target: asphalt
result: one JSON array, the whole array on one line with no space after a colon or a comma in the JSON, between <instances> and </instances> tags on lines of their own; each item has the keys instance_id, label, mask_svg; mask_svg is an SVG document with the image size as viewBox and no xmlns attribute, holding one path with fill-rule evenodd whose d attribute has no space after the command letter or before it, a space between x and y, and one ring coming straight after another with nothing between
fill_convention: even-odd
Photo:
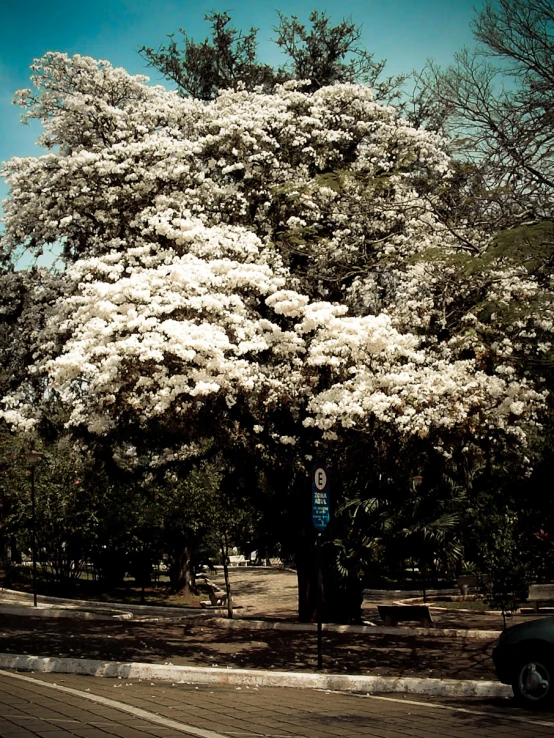
<instances>
[{"instance_id":1,"label":"asphalt","mask_svg":"<svg viewBox=\"0 0 554 738\"><path fill-rule=\"evenodd\" d=\"M305 672L266 671L259 669L243 669L183 666L163 664L130 663L84 659L45 657L22 654L0 654L0 669L31 672L69 674L175 682L183 684L218 685L231 685L237 687L286 687L372 694L399 693L440 697L478 697L501 698L513 696L511 688L496 681L439 679L433 678L370 676ZM42 597L39 607L34 608L31 596L5 590L1 590L0 614L31 614L35 616L98 619L142 619L159 618L180 620L193 617L215 618L218 612L133 605L96 603ZM430 635L429 629L405 627L361 626L339 626L325 625L325 630L343 632L365 632L389 634ZM432 629L433 637L489 639L498 635L498 631ZM248 628L270 628L294 630L314 630L314 625L277 622L272 623L248 620ZM241 627L241 621L218 618L218 625L225 627Z\"/></svg>"}]
</instances>

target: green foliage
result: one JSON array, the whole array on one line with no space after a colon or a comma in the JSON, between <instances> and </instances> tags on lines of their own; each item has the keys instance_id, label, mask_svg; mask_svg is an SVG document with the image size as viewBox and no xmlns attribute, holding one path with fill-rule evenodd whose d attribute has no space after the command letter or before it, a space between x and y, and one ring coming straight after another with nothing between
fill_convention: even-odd
<instances>
[{"instance_id":1,"label":"green foliage","mask_svg":"<svg viewBox=\"0 0 554 738\"><path fill-rule=\"evenodd\" d=\"M489 251L489 257L500 263L519 265L524 265L529 272L534 274L544 272L548 277L552 272L552 268L554 264L554 222L547 220L534 223L521 225L498 232L493 238L492 247Z\"/></svg>"},{"instance_id":2,"label":"green foliage","mask_svg":"<svg viewBox=\"0 0 554 738\"><path fill-rule=\"evenodd\" d=\"M64 449L59 447L50 448L43 456L36 469L36 491L37 543L39 558L44 568L52 572L52 579L59 591L70 592L75 581L84 570L97 523L95 492L86 482L87 475L86 464L70 449ZM29 509L26 504L27 514Z\"/></svg>"},{"instance_id":3,"label":"green foliage","mask_svg":"<svg viewBox=\"0 0 554 738\"><path fill-rule=\"evenodd\" d=\"M466 505L465 489L458 481L460 472L434 451L431 443L419 441L398 448L391 437L390 442L379 444L366 437L362 440L354 435L331 470L331 479L340 480L332 486L333 515L328 528L324 534L324 578L327 613L335 622L359 622L361 618L362 587L383 587L387 580L403 581L408 576L418 578L423 584L452 578L463 554L462 537L463 511ZM418 571L417 577L409 573L413 568Z\"/></svg>"},{"instance_id":4,"label":"green foliage","mask_svg":"<svg viewBox=\"0 0 554 738\"><path fill-rule=\"evenodd\" d=\"M172 592L178 592L195 589L194 579L195 571L203 564L211 564L217 554L218 548L210 538L211 531L209 510L212 498L216 494L219 476L208 463L203 462L182 477L177 471L166 476L164 483L157 486L156 490L161 521L161 529L163 558L168 567Z\"/></svg>"},{"instance_id":5,"label":"green foliage","mask_svg":"<svg viewBox=\"0 0 554 738\"><path fill-rule=\"evenodd\" d=\"M513 542L508 538L502 541L496 540L496 546L488 551L487 561L481 573L480 580L485 602L492 608L501 610L505 622L506 616L516 611L527 598L530 578L527 564L521 557L521 553Z\"/></svg>"},{"instance_id":6,"label":"green foliage","mask_svg":"<svg viewBox=\"0 0 554 738\"><path fill-rule=\"evenodd\" d=\"M389 99L397 95L400 84L404 81L404 77L391 78L379 83L379 78L385 67L386 61L375 62L373 55L359 45L362 29L349 20L343 20L338 26L331 26L329 17L325 13L314 10L309 15L310 28L300 22L297 16L293 15L289 18L279 12L279 24L275 29L277 36L275 42L289 59L284 70L291 79L312 81L309 89L314 91L324 86L339 83L364 83L374 88L377 99Z\"/></svg>"},{"instance_id":7,"label":"green foliage","mask_svg":"<svg viewBox=\"0 0 554 738\"><path fill-rule=\"evenodd\" d=\"M0 308L0 397L26 380L27 392L39 391L43 389L28 375L27 369L36 350L37 335L44 325L49 308L60 295L61 281L60 276L46 269L33 269L15 272L10 265L0 268L0 290L2 294L2 304Z\"/></svg>"},{"instance_id":8,"label":"green foliage","mask_svg":"<svg viewBox=\"0 0 554 738\"><path fill-rule=\"evenodd\" d=\"M152 48L142 47L139 52L148 62L168 79L176 83L181 93L203 100L210 100L217 96L218 89L233 88L243 84L248 90L256 87L271 88L279 79L278 74L267 65L260 63L257 58L257 30L252 27L246 35L230 26L231 18L227 12L219 13L214 12L206 15L205 20L211 24L211 37L197 43L187 35L185 30L179 29L184 44L181 51L172 33L169 37L169 43L156 51Z\"/></svg>"},{"instance_id":9,"label":"green foliage","mask_svg":"<svg viewBox=\"0 0 554 738\"><path fill-rule=\"evenodd\" d=\"M250 90L260 87L269 93L274 85L293 79L310 81L309 90L316 90L326 85L342 82L361 82L374 87L376 98L389 101L398 97L400 87L406 77L401 75L380 80L386 62L375 62L373 56L360 46L361 29L347 19L333 27L326 13L315 10L309 14L309 26L300 22L296 15L288 17L278 12L279 24L273 29L276 33L275 43L286 56L285 66L274 68L262 62L257 58L257 29L251 28L246 34L231 26L231 16L226 12L211 12L204 17L211 27L210 36L201 42L195 42L183 29L179 29L183 44L182 50L173 34L169 35L169 42L156 50L143 46L139 52L149 64L178 86L180 93L204 100L210 100L216 97L218 90L241 87Z\"/></svg>"},{"instance_id":10,"label":"green foliage","mask_svg":"<svg viewBox=\"0 0 554 738\"><path fill-rule=\"evenodd\" d=\"M474 478L474 487L471 491L463 518L466 560L473 561L485 599L490 607L501 610L504 617L517 609L526 598L533 564L531 553L532 536L526 528L525 517L525 504L522 493L525 489L525 482L506 478L502 470L495 468L493 464L488 464L481 471L479 478Z\"/></svg>"},{"instance_id":11,"label":"green foliage","mask_svg":"<svg viewBox=\"0 0 554 738\"><path fill-rule=\"evenodd\" d=\"M10 433L3 422L0 425L0 561L5 562L13 556L18 557L17 535L23 526L25 519L24 507L22 501L28 486L27 470L25 466L23 456L24 444L22 439Z\"/></svg>"},{"instance_id":12,"label":"green foliage","mask_svg":"<svg viewBox=\"0 0 554 738\"><path fill-rule=\"evenodd\" d=\"M12 561L17 562L20 551L31 557L33 522L36 528L38 560L59 592L68 592L81 573L91 549L97 522L97 496L92 486L86 483L88 474L86 458L65 439L59 442L38 445L43 453L35 469L35 521L33 521L30 471L24 452L29 449L29 440L12 435L3 428L1 432L0 483L0 539L4 560L11 548Z\"/></svg>"}]
</instances>

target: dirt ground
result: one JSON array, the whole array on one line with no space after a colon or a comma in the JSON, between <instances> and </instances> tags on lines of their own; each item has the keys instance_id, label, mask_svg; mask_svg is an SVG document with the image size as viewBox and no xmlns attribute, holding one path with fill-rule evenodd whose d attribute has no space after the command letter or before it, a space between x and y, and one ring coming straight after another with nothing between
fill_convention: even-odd
<instances>
[{"instance_id":1,"label":"dirt ground","mask_svg":"<svg viewBox=\"0 0 554 738\"><path fill-rule=\"evenodd\" d=\"M291 621L295 621L297 617L297 577L294 571L275 568L236 567L231 570L231 583L234 603L240 607L235 611L238 618L258 618ZM499 631L503 629L503 620L500 613L490 614L433 607L433 603L430 599L429 604L434 622L437 628L455 628ZM362 607L362 617L365 622L382 625L377 608L378 604L390 604L403 599L403 595L392 592L365 598ZM523 614L517 614L508 621L508 626L535 616L530 611ZM219 571L215 576L210 575L210 579L220 588L224 589L223 573ZM541 609L541 613L548 614L549 610Z\"/></svg>"},{"instance_id":2,"label":"dirt ground","mask_svg":"<svg viewBox=\"0 0 554 738\"><path fill-rule=\"evenodd\" d=\"M317 664L316 633L251 629L247 620L267 619L293 622L296 618L296 575L291 571L275 569L237 568L232 571L232 584L237 618L245 627L229 629L219 626L207 619L184 621L159 620L155 622L94 620L5 615L0 614L0 652L7 653L171 664L304 671L314 671ZM462 679L495 679L491 654L496 638L484 640L423 636L323 633L323 668L327 672L392 676L423 676ZM500 616L430 609L437 627L474 628L499 631L503 624ZM391 594L364 601L364 620L380 624L376 604L395 601L396 595ZM211 579L222 586L220 575Z\"/></svg>"},{"instance_id":3,"label":"dirt ground","mask_svg":"<svg viewBox=\"0 0 554 738\"><path fill-rule=\"evenodd\" d=\"M233 630L210 625L209 621L183 624L167 622L122 622L0 615L0 652L9 653L151 663L304 671L314 671L317 664L317 646L315 633L289 631L251 630L247 627ZM323 665L326 672L402 676L426 676L468 679L494 679L490 653L495 641L447 640L442 638L323 633Z\"/></svg>"}]
</instances>

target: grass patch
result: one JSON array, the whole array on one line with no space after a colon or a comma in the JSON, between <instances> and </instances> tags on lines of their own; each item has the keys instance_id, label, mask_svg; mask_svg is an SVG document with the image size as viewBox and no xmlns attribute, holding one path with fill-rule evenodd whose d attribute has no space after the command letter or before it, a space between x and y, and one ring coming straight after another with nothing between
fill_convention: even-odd
<instances>
[{"instance_id":1,"label":"grass patch","mask_svg":"<svg viewBox=\"0 0 554 738\"><path fill-rule=\"evenodd\" d=\"M431 603L431 606L442 607L447 609L470 610L476 612L480 612L485 613L491 607L481 600L466 600L460 601L438 600Z\"/></svg>"}]
</instances>

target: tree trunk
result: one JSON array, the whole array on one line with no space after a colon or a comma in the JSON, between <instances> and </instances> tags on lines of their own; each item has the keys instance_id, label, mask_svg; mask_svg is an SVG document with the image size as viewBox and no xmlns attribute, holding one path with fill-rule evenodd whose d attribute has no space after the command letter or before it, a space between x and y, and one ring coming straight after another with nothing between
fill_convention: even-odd
<instances>
[{"instance_id":1,"label":"tree trunk","mask_svg":"<svg viewBox=\"0 0 554 738\"><path fill-rule=\"evenodd\" d=\"M9 543L7 539L2 539L0 543L0 561L2 564L6 563L9 559Z\"/></svg>"},{"instance_id":2,"label":"tree trunk","mask_svg":"<svg viewBox=\"0 0 554 738\"><path fill-rule=\"evenodd\" d=\"M172 594L195 594L195 586L194 575L191 564L191 553L189 547L185 546L181 550L173 552L173 557L169 567L169 573Z\"/></svg>"},{"instance_id":3,"label":"tree trunk","mask_svg":"<svg viewBox=\"0 0 554 738\"><path fill-rule=\"evenodd\" d=\"M324 621L339 624L361 624L362 617L363 588L359 578L355 573L351 573L346 577L339 579L330 572L324 569L323 573L324 587L326 596L324 612Z\"/></svg>"},{"instance_id":4,"label":"tree trunk","mask_svg":"<svg viewBox=\"0 0 554 738\"><path fill-rule=\"evenodd\" d=\"M21 550L19 546L19 543L15 535L10 536L10 544L9 542L10 550L10 558L12 564L22 564L22 559Z\"/></svg>"},{"instance_id":5,"label":"tree trunk","mask_svg":"<svg viewBox=\"0 0 554 738\"><path fill-rule=\"evenodd\" d=\"M296 554L296 566L298 582L298 617L300 622L307 623L312 623L317 621L318 592L317 588L318 584L317 569L313 542L305 529L299 530L298 544Z\"/></svg>"},{"instance_id":6,"label":"tree trunk","mask_svg":"<svg viewBox=\"0 0 554 738\"><path fill-rule=\"evenodd\" d=\"M362 622L363 587L357 574L353 572L346 577L340 577L323 544L321 552L322 588L321 607L322 622L342 624L358 624ZM314 536L311 531L300 531L296 557L296 564L298 583L298 617L300 622L318 622L318 570Z\"/></svg>"},{"instance_id":7,"label":"tree trunk","mask_svg":"<svg viewBox=\"0 0 554 738\"><path fill-rule=\"evenodd\" d=\"M229 548L226 536L221 538L221 549L223 565L225 586L227 607L227 614L229 619L233 619L233 607L231 587L229 575L229 563L228 552Z\"/></svg>"}]
</instances>

